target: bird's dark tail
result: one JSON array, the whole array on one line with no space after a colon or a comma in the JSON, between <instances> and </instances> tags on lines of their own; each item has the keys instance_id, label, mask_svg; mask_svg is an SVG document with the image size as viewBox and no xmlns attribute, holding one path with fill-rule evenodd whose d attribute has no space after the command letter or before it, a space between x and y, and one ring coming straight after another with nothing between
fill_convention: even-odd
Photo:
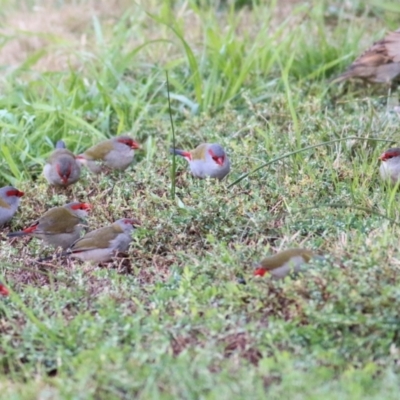
<instances>
[{"instance_id":1,"label":"bird's dark tail","mask_svg":"<svg viewBox=\"0 0 400 400\"><path fill-rule=\"evenodd\" d=\"M36 223L21 231L11 232L8 235L7 233L7 237L18 237L26 235L28 235L35 232L39 223L37 220Z\"/></svg>"},{"instance_id":2,"label":"bird's dark tail","mask_svg":"<svg viewBox=\"0 0 400 400\"><path fill-rule=\"evenodd\" d=\"M172 154L179 155L183 157L187 158L191 156L190 153L190 152L179 149L172 149L171 147L170 152Z\"/></svg>"},{"instance_id":3,"label":"bird's dark tail","mask_svg":"<svg viewBox=\"0 0 400 400\"><path fill-rule=\"evenodd\" d=\"M6 235L6 236L11 238L15 237L19 237L24 236L29 234L29 232L23 231L17 231L15 232L11 232Z\"/></svg>"},{"instance_id":4,"label":"bird's dark tail","mask_svg":"<svg viewBox=\"0 0 400 400\"><path fill-rule=\"evenodd\" d=\"M37 262L43 262L53 260L58 260L69 255L71 253L67 252L62 252L62 253L37 259Z\"/></svg>"}]
</instances>

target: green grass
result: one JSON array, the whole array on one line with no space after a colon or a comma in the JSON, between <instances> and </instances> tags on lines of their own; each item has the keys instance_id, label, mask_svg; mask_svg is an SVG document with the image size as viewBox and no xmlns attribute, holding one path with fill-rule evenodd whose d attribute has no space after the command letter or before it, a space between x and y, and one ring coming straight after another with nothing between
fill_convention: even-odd
<instances>
[{"instance_id":1,"label":"green grass","mask_svg":"<svg viewBox=\"0 0 400 400\"><path fill-rule=\"evenodd\" d=\"M378 155L387 147L400 141L399 116L387 106L386 89L355 85L329 86L328 80L343 71L350 62L373 41L400 24L400 9L391 3L351 1L275 2L219 2L218 8L205 1L163 1L146 1L143 6L121 1L113 13L104 3L73 36L44 32L45 48L32 50L16 68L2 62L0 109L0 184L12 183L25 192L19 212L3 231L0 255L0 277L12 291L10 298L0 299L0 399L64 398L70 399L230 399L234 398L347 399L397 399L399 383L400 229L399 193L379 182ZM4 235L25 225L49 208L73 199L85 200L96 206L87 222L94 229L123 216L139 217L143 224L134 236L128 260L117 260L104 267L54 261L39 265L35 259L52 252L35 239L10 241ZM71 150L79 152L103 138L129 131L143 146L135 165L125 173L94 177L87 173L69 192L49 190L41 174L43 163L58 139L64 139ZM192 179L184 160L176 159L176 181L171 180L172 157L168 153L173 141L164 72L168 71L176 146L190 149L205 141L222 143L232 159L232 172L223 183ZM252 277L252 264L268 254L299 245L331 254L330 260L298 278L278 282ZM70 55L70 68L46 69L47 55ZM7 25L22 3L9 0L0 14L3 27ZM1 38L4 52L11 40L27 41L33 32L16 31ZM70 4L59 2L47 12L63 11L67 22ZM245 277L247 285L238 285L237 277ZM88 45L79 45L83 31ZM29 11L36 2L25 1Z\"/></svg>"}]
</instances>

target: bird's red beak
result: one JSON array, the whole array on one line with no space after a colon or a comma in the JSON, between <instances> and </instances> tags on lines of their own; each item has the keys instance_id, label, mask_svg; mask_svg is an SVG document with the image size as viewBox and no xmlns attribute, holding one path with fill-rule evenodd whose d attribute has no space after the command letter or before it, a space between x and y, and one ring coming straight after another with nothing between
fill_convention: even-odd
<instances>
[{"instance_id":1,"label":"bird's red beak","mask_svg":"<svg viewBox=\"0 0 400 400\"><path fill-rule=\"evenodd\" d=\"M9 294L9 292L7 288L2 284L0 284L0 294L4 296L8 296Z\"/></svg>"},{"instance_id":2,"label":"bird's red beak","mask_svg":"<svg viewBox=\"0 0 400 400\"><path fill-rule=\"evenodd\" d=\"M137 150L135 149L140 149L140 144L134 141L132 141L131 148Z\"/></svg>"},{"instance_id":3,"label":"bird's red beak","mask_svg":"<svg viewBox=\"0 0 400 400\"><path fill-rule=\"evenodd\" d=\"M223 165L225 158L224 156L219 156L221 157L215 156L210 150L210 153L214 162L218 165L221 166Z\"/></svg>"},{"instance_id":4,"label":"bird's red beak","mask_svg":"<svg viewBox=\"0 0 400 400\"><path fill-rule=\"evenodd\" d=\"M218 157L216 161L217 164L221 166L223 165L224 161L224 157Z\"/></svg>"},{"instance_id":5,"label":"bird's red beak","mask_svg":"<svg viewBox=\"0 0 400 400\"><path fill-rule=\"evenodd\" d=\"M255 269L253 275L256 276L263 276L267 273L268 273L267 269L266 269L262 267L259 267Z\"/></svg>"},{"instance_id":6,"label":"bird's red beak","mask_svg":"<svg viewBox=\"0 0 400 400\"><path fill-rule=\"evenodd\" d=\"M386 161L387 160L386 153L384 153L380 155L379 160L382 161Z\"/></svg>"},{"instance_id":7,"label":"bird's red beak","mask_svg":"<svg viewBox=\"0 0 400 400\"><path fill-rule=\"evenodd\" d=\"M140 221L136 219L132 218L127 218L125 221L125 223L130 224L134 227L140 226L142 225Z\"/></svg>"},{"instance_id":8,"label":"bird's red beak","mask_svg":"<svg viewBox=\"0 0 400 400\"><path fill-rule=\"evenodd\" d=\"M82 203L82 209L90 211L91 209L92 211L92 207L91 204L87 203Z\"/></svg>"}]
</instances>

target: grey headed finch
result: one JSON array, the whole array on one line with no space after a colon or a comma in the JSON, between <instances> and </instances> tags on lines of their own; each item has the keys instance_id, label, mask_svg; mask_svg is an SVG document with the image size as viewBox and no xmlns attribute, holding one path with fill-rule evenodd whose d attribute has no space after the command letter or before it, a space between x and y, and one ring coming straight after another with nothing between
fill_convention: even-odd
<instances>
[{"instance_id":1,"label":"grey headed finch","mask_svg":"<svg viewBox=\"0 0 400 400\"><path fill-rule=\"evenodd\" d=\"M221 145L215 144L204 143L197 146L193 151L186 151L178 149L171 149L171 153L184 157L188 162L192 175L198 178L204 178L208 177L222 179L230 172L230 161L225 151Z\"/></svg>"}]
</instances>

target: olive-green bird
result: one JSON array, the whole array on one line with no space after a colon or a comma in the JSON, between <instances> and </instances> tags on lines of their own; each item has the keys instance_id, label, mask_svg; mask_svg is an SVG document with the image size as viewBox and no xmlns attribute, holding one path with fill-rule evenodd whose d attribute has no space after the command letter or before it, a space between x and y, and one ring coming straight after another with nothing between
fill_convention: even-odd
<instances>
[{"instance_id":1,"label":"olive-green bird","mask_svg":"<svg viewBox=\"0 0 400 400\"><path fill-rule=\"evenodd\" d=\"M288 249L266 258L255 266L254 275L257 276L263 276L268 273L273 277L277 279L283 278L291 273L297 273L302 271L306 268L306 264L312 259L323 259L325 257L319 256L312 251L307 249L297 248L292 249Z\"/></svg>"},{"instance_id":2,"label":"olive-green bird","mask_svg":"<svg viewBox=\"0 0 400 400\"><path fill-rule=\"evenodd\" d=\"M92 208L90 204L86 203L72 202L60 207L55 207L50 209L45 213L41 217L28 227L21 231L12 232L7 235L9 237L32 236L42 239L46 243L52 246L57 247L67 248L79 238L83 229L82 223L82 219L86 217L88 213Z\"/></svg>"},{"instance_id":3,"label":"olive-green bird","mask_svg":"<svg viewBox=\"0 0 400 400\"><path fill-rule=\"evenodd\" d=\"M101 163L112 169L123 170L127 169L134 159L134 150L140 148L140 145L130 137L125 135L115 137L101 142L91 147L83 153L76 157L79 163L87 166L92 172L97 173L101 172Z\"/></svg>"},{"instance_id":4,"label":"olive-green bird","mask_svg":"<svg viewBox=\"0 0 400 400\"><path fill-rule=\"evenodd\" d=\"M119 252L123 252L127 250L132 240L131 234L140 223L138 220L129 218L122 218L110 225L90 232L72 244L69 250L63 255L68 255L86 261L97 263L108 261Z\"/></svg>"}]
</instances>

